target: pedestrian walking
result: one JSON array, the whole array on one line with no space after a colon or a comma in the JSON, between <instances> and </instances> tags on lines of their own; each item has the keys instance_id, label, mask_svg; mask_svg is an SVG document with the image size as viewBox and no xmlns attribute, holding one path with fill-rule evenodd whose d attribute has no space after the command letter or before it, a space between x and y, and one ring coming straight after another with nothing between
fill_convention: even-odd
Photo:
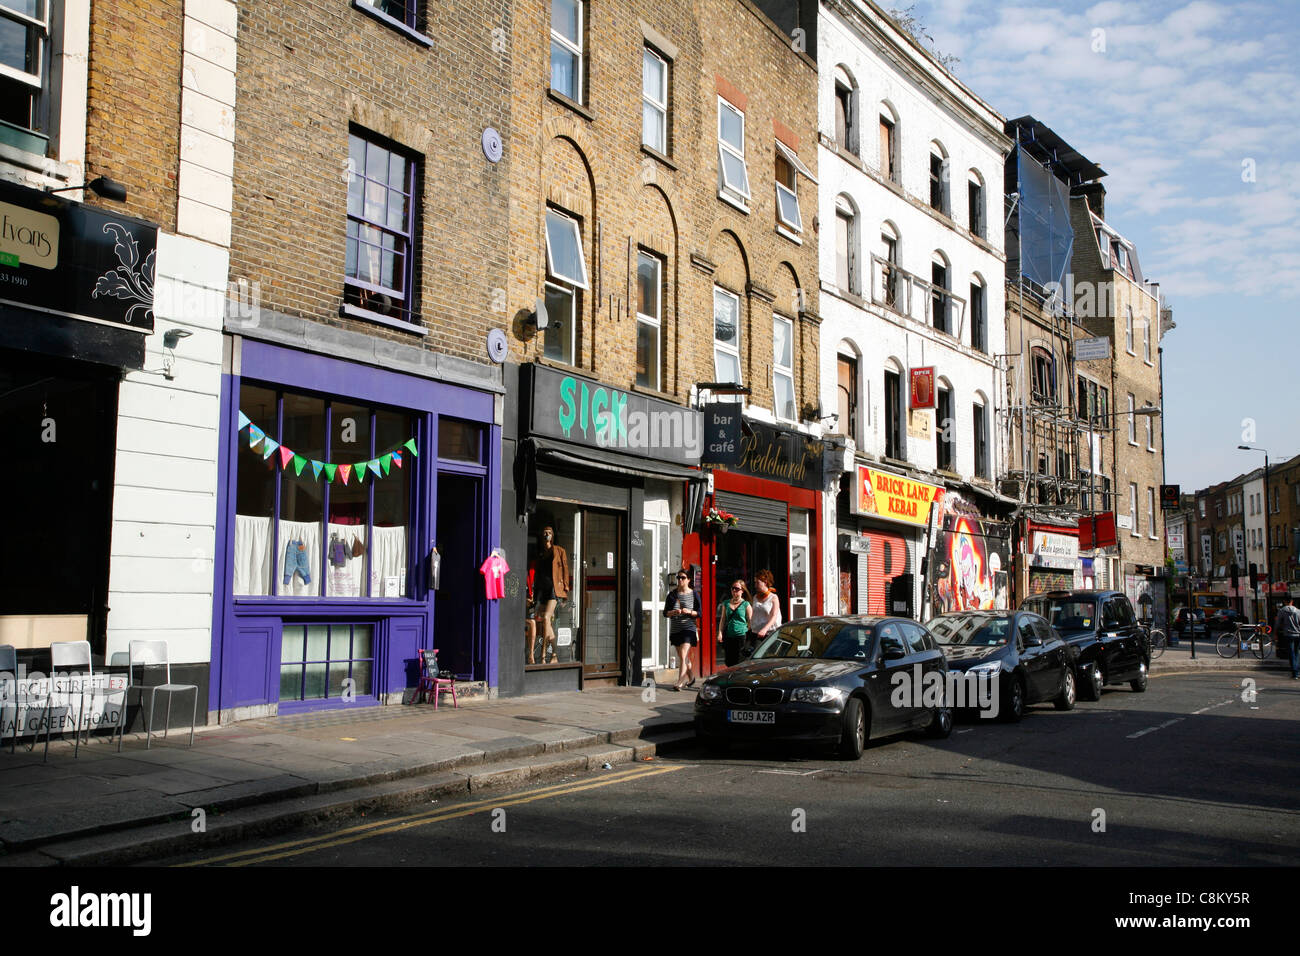
<instances>
[{"instance_id":1,"label":"pedestrian walking","mask_svg":"<svg viewBox=\"0 0 1300 956\"><path fill-rule=\"evenodd\" d=\"M723 647L726 666L731 667L739 663L741 647L749 631L752 614L752 608L744 581L738 579L731 584L730 597L719 605L717 615L719 622L717 640Z\"/></svg>"},{"instance_id":2,"label":"pedestrian walking","mask_svg":"<svg viewBox=\"0 0 1300 956\"><path fill-rule=\"evenodd\" d=\"M701 616L701 605L698 593L691 588L690 577L686 571L681 571L676 576L677 587L669 591L664 602L663 615L669 619L669 638L674 647L679 663L679 676L672 689L679 692L683 686L694 686L697 676L694 672L692 659L693 649L699 642L699 620Z\"/></svg>"},{"instance_id":3,"label":"pedestrian walking","mask_svg":"<svg viewBox=\"0 0 1300 956\"><path fill-rule=\"evenodd\" d=\"M1300 609L1296 608L1294 597L1288 597L1278 613L1274 627L1275 639L1279 642L1288 641L1292 680L1300 680Z\"/></svg>"},{"instance_id":4,"label":"pedestrian walking","mask_svg":"<svg viewBox=\"0 0 1300 956\"><path fill-rule=\"evenodd\" d=\"M755 578L755 594L752 604L752 609L744 656L751 655L761 640L783 623L779 600L774 590L775 581L771 571L765 569L758 572Z\"/></svg>"}]
</instances>

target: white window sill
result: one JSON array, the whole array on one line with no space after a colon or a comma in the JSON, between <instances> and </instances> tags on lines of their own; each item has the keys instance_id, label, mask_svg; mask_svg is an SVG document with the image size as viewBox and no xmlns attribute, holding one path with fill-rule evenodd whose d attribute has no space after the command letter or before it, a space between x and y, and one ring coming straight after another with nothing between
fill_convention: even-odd
<instances>
[{"instance_id":1,"label":"white window sill","mask_svg":"<svg viewBox=\"0 0 1300 956\"><path fill-rule=\"evenodd\" d=\"M743 199L735 197L727 191L720 190L717 197L747 215L750 215L750 210Z\"/></svg>"},{"instance_id":2,"label":"white window sill","mask_svg":"<svg viewBox=\"0 0 1300 956\"><path fill-rule=\"evenodd\" d=\"M418 44L425 47L433 47L433 40L425 34L376 8L363 0L353 0L352 6L359 11L375 19L389 27L405 35Z\"/></svg>"},{"instance_id":3,"label":"white window sill","mask_svg":"<svg viewBox=\"0 0 1300 956\"><path fill-rule=\"evenodd\" d=\"M430 332L427 328L401 319L397 319L346 303L340 305L340 315L369 321L389 327L423 336L427 336Z\"/></svg>"},{"instance_id":4,"label":"white window sill","mask_svg":"<svg viewBox=\"0 0 1300 956\"><path fill-rule=\"evenodd\" d=\"M776 232L786 239L798 245L802 245L803 241L797 232L793 231L782 223L778 222L776 226Z\"/></svg>"}]
</instances>

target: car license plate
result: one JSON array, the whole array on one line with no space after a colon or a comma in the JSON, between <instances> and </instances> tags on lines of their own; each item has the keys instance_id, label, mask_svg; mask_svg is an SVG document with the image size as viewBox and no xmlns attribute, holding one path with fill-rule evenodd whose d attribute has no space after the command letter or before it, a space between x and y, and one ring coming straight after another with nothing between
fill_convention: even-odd
<instances>
[{"instance_id":1,"label":"car license plate","mask_svg":"<svg viewBox=\"0 0 1300 956\"><path fill-rule=\"evenodd\" d=\"M775 711L732 710L728 712L728 721L736 723L775 724Z\"/></svg>"}]
</instances>

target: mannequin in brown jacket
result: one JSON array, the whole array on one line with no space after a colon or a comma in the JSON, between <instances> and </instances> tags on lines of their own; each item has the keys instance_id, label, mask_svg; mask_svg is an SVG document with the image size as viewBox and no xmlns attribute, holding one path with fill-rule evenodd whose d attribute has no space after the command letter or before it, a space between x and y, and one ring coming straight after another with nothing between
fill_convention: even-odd
<instances>
[{"instance_id":1,"label":"mannequin in brown jacket","mask_svg":"<svg viewBox=\"0 0 1300 956\"><path fill-rule=\"evenodd\" d=\"M554 544L554 529L547 525L542 529L540 547L534 563L534 594L537 610L537 619L543 642L543 662L550 663L556 659L556 638L553 626L553 621L557 600L568 599L571 586L571 575L567 553L563 547Z\"/></svg>"}]
</instances>

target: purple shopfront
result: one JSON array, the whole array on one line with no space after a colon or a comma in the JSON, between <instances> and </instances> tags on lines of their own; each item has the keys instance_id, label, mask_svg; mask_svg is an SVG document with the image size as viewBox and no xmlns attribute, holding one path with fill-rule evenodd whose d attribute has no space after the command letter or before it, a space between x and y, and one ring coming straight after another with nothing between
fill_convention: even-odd
<instances>
[{"instance_id":1,"label":"purple shopfront","mask_svg":"<svg viewBox=\"0 0 1300 956\"><path fill-rule=\"evenodd\" d=\"M441 667L488 688L497 686L497 602L487 600L480 565L499 542L500 440L494 393L246 339L242 340L232 374L223 376L221 441L210 707L223 721L279 713L393 703L416 684L418 650L436 647Z\"/></svg>"}]
</instances>

